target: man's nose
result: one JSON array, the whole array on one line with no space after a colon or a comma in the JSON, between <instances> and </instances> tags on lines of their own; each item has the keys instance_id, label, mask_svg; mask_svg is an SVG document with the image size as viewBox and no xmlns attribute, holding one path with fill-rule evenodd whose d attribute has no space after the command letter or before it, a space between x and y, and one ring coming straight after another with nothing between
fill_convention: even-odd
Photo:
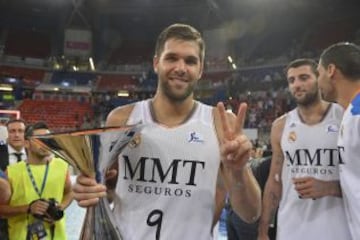
<instances>
[{"instance_id":1,"label":"man's nose","mask_svg":"<svg viewBox=\"0 0 360 240\"><path fill-rule=\"evenodd\" d=\"M298 88L302 85L302 81L299 79L295 79L293 83L294 88Z\"/></svg>"},{"instance_id":2,"label":"man's nose","mask_svg":"<svg viewBox=\"0 0 360 240\"><path fill-rule=\"evenodd\" d=\"M186 69L186 65L184 61L182 60L178 60L180 61L177 61L176 65L176 69L174 69L178 72L176 73L181 73L181 74L185 73Z\"/></svg>"}]
</instances>

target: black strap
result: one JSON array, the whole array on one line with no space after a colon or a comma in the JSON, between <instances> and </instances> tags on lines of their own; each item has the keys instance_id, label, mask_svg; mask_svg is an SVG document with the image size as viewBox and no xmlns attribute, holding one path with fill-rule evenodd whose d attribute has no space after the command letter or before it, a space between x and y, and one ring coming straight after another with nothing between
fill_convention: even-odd
<instances>
[{"instance_id":1,"label":"black strap","mask_svg":"<svg viewBox=\"0 0 360 240\"><path fill-rule=\"evenodd\" d=\"M50 230L51 240L55 239L54 238L55 230L55 223L52 223L50 226Z\"/></svg>"},{"instance_id":2,"label":"black strap","mask_svg":"<svg viewBox=\"0 0 360 240\"><path fill-rule=\"evenodd\" d=\"M45 187L48 174L49 166L49 162L46 163L46 168L42 182L41 189L40 191L37 186L31 170L29 165L30 164L26 162L26 166L27 170L29 176L35 191L38 195L40 199L41 198L43 191Z\"/></svg>"}]
</instances>

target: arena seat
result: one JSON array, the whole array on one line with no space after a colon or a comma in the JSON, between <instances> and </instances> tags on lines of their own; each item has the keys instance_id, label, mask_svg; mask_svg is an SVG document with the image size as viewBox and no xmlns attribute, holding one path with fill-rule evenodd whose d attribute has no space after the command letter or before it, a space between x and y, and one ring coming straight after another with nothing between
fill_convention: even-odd
<instances>
[{"instance_id":1,"label":"arena seat","mask_svg":"<svg viewBox=\"0 0 360 240\"><path fill-rule=\"evenodd\" d=\"M22 118L28 123L33 123L39 121L45 121L49 125L50 129L55 131L60 130L73 130L80 126L85 115L92 116L92 111L90 103L81 103L77 101L67 101L45 100L37 100L25 99L19 107L18 109L21 111Z\"/></svg>"}]
</instances>

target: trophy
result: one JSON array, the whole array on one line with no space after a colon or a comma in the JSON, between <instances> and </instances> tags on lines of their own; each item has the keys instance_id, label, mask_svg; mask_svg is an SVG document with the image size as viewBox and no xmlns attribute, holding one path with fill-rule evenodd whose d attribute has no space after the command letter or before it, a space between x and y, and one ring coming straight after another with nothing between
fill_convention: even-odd
<instances>
[{"instance_id":1,"label":"trophy","mask_svg":"<svg viewBox=\"0 0 360 240\"><path fill-rule=\"evenodd\" d=\"M139 133L142 128L141 124L115 127L110 127L82 130L77 131L63 132L32 136L32 139L50 151L55 155L63 159L76 169L86 176L95 177L98 183L105 184L105 175L108 168L118 161L118 156L121 152L133 139ZM121 240L121 235L111 211L111 204L107 198L101 198L98 204L92 207L87 208L80 236L80 240Z\"/></svg>"}]
</instances>

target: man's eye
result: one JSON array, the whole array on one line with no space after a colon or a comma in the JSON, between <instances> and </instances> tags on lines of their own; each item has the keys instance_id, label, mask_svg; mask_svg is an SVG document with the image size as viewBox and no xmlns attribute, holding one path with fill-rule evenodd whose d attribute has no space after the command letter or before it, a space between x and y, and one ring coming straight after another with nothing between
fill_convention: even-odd
<instances>
[{"instance_id":1,"label":"man's eye","mask_svg":"<svg viewBox=\"0 0 360 240\"><path fill-rule=\"evenodd\" d=\"M189 65L196 65L197 63L197 61L195 60L188 60L185 62Z\"/></svg>"},{"instance_id":2,"label":"man's eye","mask_svg":"<svg viewBox=\"0 0 360 240\"><path fill-rule=\"evenodd\" d=\"M172 56L168 57L167 56L166 60L171 61L176 61L177 60L176 57L170 57Z\"/></svg>"}]
</instances>

